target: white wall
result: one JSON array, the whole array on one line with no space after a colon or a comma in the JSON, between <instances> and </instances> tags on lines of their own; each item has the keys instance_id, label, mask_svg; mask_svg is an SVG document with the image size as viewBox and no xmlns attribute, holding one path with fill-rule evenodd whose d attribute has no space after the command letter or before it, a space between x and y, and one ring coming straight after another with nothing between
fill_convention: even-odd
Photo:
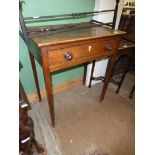
<instances>
[{"instance_id":1,"label":"white wall","mask_svg":"<svg viewBox=\"0 0 155 155\"><path fill-rule=\"evenodd\" d=\"M105 10L114 9L116 4L116 0L96 0L95 2L95 6L94 11ZM106 60L101 60L96 62L93 76L97 77L100 76L104 76L105 74L106 69L108 61L108 59L104 59ZM94 16L94 19L102 22L112 22L113 18L113 12L109 12L111 13L102 13L96 16ZM124 1L125 0L120 0L119 5L117 17L116 23L116 27L115 27L117 30L118 26L120 20L120 17L122 12ZM87 67L87 68L86 85L88 86L89 85L89 81L91 72L92 64L89 64ZM97 83L101 81L92 81L92 84L96 84Z\"/></svg>"},{"instance_id":2,"label":"white wall","mask_svg":"<svg viewBox=\"0 0 155 155\"><path fill-rule=\"evenodd\" d=\"M116 0L96 0L95 2L95 6L94 10L101 10L114 9L116 4ZM110 13L103 13L96 16L94 16L94 19L104 22L112 22L113 18L113 12L108 12ZM120 0L119 5L117 19L116 24L116 28L118 27L120 16L121 15L124 2L124 0Z\"/></svg>"}]
</instances>

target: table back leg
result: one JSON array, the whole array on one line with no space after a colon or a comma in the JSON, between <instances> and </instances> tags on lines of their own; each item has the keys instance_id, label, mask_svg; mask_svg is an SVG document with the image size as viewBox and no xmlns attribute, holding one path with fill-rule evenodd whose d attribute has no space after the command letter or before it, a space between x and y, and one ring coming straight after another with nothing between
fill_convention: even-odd
<instances>
[{"instance_id":1,"label":"table back leg","mask_svg":"<svg viewBox=\"0 0 155 155\"><path fill-rule=\"evenodd\" d=\"M95 66L95 62L97 61L93 61L92 63L92 67L91 72L89 83L89 88L91 88L92 81L94 70Z\"/></svg>"},{"instance_id":2,"label":"table back leg","mask_svg":"<svg viewBox=\"0 0 155 155\"><path fill-rule=\"evenodd\" d=\"M87 68L88 63L85 63L84 66L84 70L83 81L83 85L85 85L86 80Z\"/></svg>"},{"instance_id":3,"label":"table back leg","mask_svg":"<svg viewBox=\"0 0 155 155\"><path fill-rule=\"evenodd\" d=\"M41 97L39 84L38 79L36 68L34 57L31 53L30 51L29 54L31 64L34 77L36 87L39 100L40 101L41 101Z\"/></svg>"}]
</instances>

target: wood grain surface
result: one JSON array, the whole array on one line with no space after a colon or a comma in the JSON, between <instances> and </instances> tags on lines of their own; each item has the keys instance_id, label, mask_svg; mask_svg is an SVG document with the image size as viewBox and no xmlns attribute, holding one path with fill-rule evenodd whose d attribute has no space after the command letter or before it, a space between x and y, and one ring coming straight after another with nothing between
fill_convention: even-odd
<instances>
[{"instance_id":1,"label":"wood grain surface","mask_svg":"<svg viewBox=\"0 0 155 155\"><path fill-rule=\"evenodd\" d=\"M47 46L55 44L65 43L67 42L82 41L87 40L100 38L113 36L124 35L125 33L125 32L117 30L112 29L108 27L102 26L98 27L95 27L83 29L75 30L64 32L54 34L45 36L35 37L33 39L37 44L40 47Z\"/></svg>"}]
</instances>

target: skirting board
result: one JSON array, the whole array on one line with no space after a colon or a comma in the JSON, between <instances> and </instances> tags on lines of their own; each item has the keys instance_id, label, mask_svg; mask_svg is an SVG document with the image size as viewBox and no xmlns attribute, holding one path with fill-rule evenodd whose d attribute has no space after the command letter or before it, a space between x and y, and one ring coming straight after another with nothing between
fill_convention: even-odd
<instances>
[{"instance_id":1,"label":"skirting board","mask_svg":"<svg viewBox=\"0 0 155 155\"><path fill-rule=\"evenodd\" d=\"M54 86L53 87L53 94L55 94L62 91L68 90L79 85L82 85L83 83L83 77L80 77L66 82L65 83L61 83ZM35 93L31 93L27 94L28 100L29 98L30 103L33 103L40 100L38 98L36 91ZM45 88L41 89L40 91L42 98L46 97L46 92Z\"/></svg>"}]
</instances>

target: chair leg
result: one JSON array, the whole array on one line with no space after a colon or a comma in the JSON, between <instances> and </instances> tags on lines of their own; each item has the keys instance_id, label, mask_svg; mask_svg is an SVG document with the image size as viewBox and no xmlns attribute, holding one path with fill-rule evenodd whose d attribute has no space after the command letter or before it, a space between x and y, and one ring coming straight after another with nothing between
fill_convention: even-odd
<instances>
[{"instance_id":1,"label":"chair leg","mask_svg":"<svg viewBox=\"0 0 155 155\"><path fill-rule=\"evenodd\" d=\"M19 94L19 100L22 100L22 97L20 91Z\"/></svg>"},{"instance_id":2,"label":"chair leg","mask_svg":"<svg viewBox=\"0 0 155 155\"><path fill-rule=\"evenodd\" d=\"M41 97L39 84L38 79L36 68L34 57L31 53L30 51L29 54L30 59L33 72L35 83L36 87L39 100L40 101L41 101Z\"/></svg>"},{"instance_id":3,"label":"chair leg","mask_svg":"<svg viewBox=\"0 0 155 155\"><path fill-rule=\"evenodd\" d=\"M133 92L135 91L135 85L134 85L130 93L129 97L131 100L133 96Z\"/></svg>"},{"instance_id":4,"label":"chair leg","mask_svg":"<svg viewBox=\"0 0 155 155\"><path fill-rule=\"evenodd\" d=\"M91 88L92 79L94 71L95 66L95 62L97 61L93 61L92 63L92 67L91 72L89 84L89 88Z\"/></svg>"},{"instance_id":5,"label":"chair leg","mask_svg":"<svg viewBox=\"0 0 155 155\"><path fill-rule=\"evenodd\" d=\"M118 87L116 91L116 93L119 93L119 91L121 87L125 77L128 71L130 65L131 57L131 53L130 53L127 55L128 59L127 63L125 65L123 74L120 81L118 85Z\"/></svg>"},{"instance_id":6,"label":"chair leg","mask_svg":"<svg viewBox=\"0 0 155 155\"><path fill-rule=\"evenodd\" d=\"M20 80L19 81L19 97L25 101L26 101L26 102L29 106L31 110L31 106L29 101L27 97L24 89Z\"/></svg>"}]
</instances>

